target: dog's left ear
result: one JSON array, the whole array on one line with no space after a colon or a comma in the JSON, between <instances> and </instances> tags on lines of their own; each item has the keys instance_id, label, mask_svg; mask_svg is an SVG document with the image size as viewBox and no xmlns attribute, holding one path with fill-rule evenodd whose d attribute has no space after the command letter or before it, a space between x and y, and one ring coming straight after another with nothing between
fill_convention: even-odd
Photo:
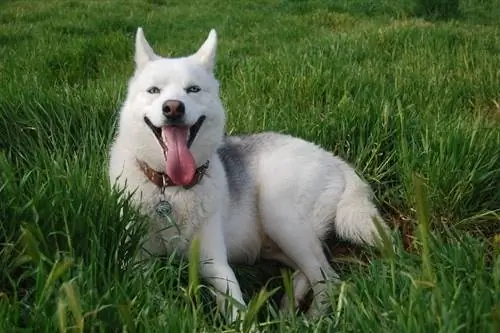
<instances>
[{"instance_id":1,"label":"dog's left ear","mask_svg":"<svg viewBox=\"0 0 500 333\"><path fill-rule=\"evenodd\" d=\"M216 31L212 28L208 36L208 37L198 51L193 55L196 60L208 70L206 71L212 72L214 68L215 64L215 60L217 43L217 38Z\"/></svg>"}]
</instances>

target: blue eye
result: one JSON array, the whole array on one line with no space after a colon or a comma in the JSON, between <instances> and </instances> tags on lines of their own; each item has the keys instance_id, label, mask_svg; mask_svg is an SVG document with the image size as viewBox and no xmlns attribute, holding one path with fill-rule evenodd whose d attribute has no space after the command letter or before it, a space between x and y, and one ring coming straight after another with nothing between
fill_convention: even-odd
<instances>
[{"instance_id":1,"label":"blue eye","mask_svg":"<svg viewBox=\"0 0 500 333\"><path fill-rule=\"evenodd\" d=\"M202 90L201 89L200 87L196 85L191 85L193 86L190 86L185 89L187 93L196 93Z\"/></svg>"},{"instance_id":2,"label":"blue eye","mask_svg":"<svg viewBox=\"0 0 500 333\"><path fill-rule=\"evenodd\" d=\"M151 87L146 91L150 94L158 94L160 93L160 89L158 87L154 86L152 87Z\"/></svg>"}]
</instances>

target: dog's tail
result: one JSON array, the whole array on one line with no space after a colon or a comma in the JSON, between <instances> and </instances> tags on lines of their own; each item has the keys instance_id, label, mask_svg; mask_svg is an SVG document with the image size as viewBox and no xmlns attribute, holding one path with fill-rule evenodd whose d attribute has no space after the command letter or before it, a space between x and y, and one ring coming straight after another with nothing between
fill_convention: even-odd
<instances>
[{"instance_id":1,"label":"dog's tail","mask_svg":"<svg viewBox=\"0 0 500 333\"><path fill-rule=\"evenodd\" d=\"M345 188L337 207L335 223L335 229L338 236L343 239L359 244L364 244L374 245L380 234L374 220L377 219L378 225L382 228L384 232L388 232L388 227L381 217L377 209L372 201L372 194L371 189L356 173L348 164L343 164L339 166L343 172L345 180Z\"/></svg>"}]
</instances>

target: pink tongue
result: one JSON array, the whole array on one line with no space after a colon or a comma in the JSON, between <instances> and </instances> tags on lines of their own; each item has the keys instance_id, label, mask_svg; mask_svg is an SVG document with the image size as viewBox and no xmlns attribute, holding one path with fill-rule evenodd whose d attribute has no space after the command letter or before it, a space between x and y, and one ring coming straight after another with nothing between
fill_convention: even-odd
<instances>
[{"instance_id":1,"label":"pink tongue","mask_svg":"<svg viewBox=\"0 0 500 333\"><path fill-rule=\"evenodd\" d=\"M167 174L176 185L184 186L190 184L194 176L196 169L196 163L187 146L187 138L189 127L181 127L169 126L167 127L162 127L162 138L168 150L164 151L166 162L166 170Z\"/></svg>"}]
</instances>

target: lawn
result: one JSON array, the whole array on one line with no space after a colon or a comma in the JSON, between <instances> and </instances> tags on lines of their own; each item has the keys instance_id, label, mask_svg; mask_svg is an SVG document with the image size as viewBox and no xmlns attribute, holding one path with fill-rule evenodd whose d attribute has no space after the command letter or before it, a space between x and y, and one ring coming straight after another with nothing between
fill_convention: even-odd
<instances>
[{"instance_id":1,"label":"lawn","mask_svg":"<svg viewBox=\"0 0 500 333\"><path fill-rule=\"evenodd\" d=\"M166 56L181 56L194 52L214 27L219 37L217 72L228 114L228 133L245 133L269 130L292 134L317 143L348 160L374 189L378 206L393 229L394 248L347 250L334 264L344 281L332 292L332 314L319 320L278 312L272 300L264 303L256 316L262 332L500 332L500 0L461 0L459 12L439 17L423 16L416 0L356 0L160 1L9 1L0 2L0 332L235 332L240 325L226 325L217 313L207 288L198 286L187 265L171 257L159 258L143 268L126 263L129 255L123 227L132 219L141 219L127 199L112 191L107 180L107 151L115 129L116 115L125 94L127 81L133 70L134 32L141 25L155 50ZM254 311L260 304L255 297L261 288L283 291L279 269L264 267L238 267L238 276ZM268 287L264 277L275 275Z\"/></svg>"}]
</instances>

